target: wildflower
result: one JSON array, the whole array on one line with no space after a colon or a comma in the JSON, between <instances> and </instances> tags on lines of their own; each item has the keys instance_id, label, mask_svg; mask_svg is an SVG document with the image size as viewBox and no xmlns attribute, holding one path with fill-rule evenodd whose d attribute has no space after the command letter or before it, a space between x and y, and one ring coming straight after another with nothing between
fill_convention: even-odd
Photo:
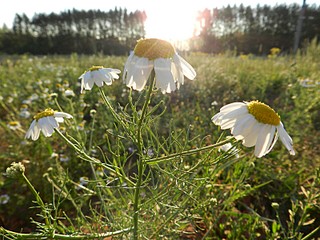
<instances>
[{"instance_id":1,"label":"wildflower","mask_svg":"<svg viewBox=\"0 0 320 240\"><path fill-rule=\"evenodd\" d=\"M10 177L11 178L15 178L20 176L25 172L25 168L23 164L21 162L15 163L17 162L15 162L11 163L11 166L6 169L6 176Z\"/></svg>"},{"instance_id":2,"label":"wildflower","mask_svg":"<svg viewBox=\"0 0 320 240\"><path fill-rule=\"evenodd\" d=\"M196 73L192 66L181 57L177 53L174 48L168 41L153 38L149 39L139 40L133 51L128 58L124 68L123 79L127 86L139 91L143 90L151 72L154 68L155 74L155 86L161 89L162 93L169 93L175 90L184 84L184 76L191 80L192 80L196 77Z\"/></svg>"},{"instance_id":3,"label":"wildflower","mask_svg":"<svg viewBox=\"0 0 320 240\"><path fill-rule=\"evenodd\" d=\"M95 174L98 176L103 177L105 173L104 174L104 169L101 167L99 167L95 170Z\"/></svg>"},{"instance_id":4,"label":"wildflower","mask_svg":"<svg viewBox=\"0 0 320 240\"><path fill-rule=\"evenodd\" d=\"M23 118L29 118L30 116L30 112L28 110L28 105L24 104L23 104L20 109L20 111L19 116Z\"/></svg>"},{"instance_id":5,"label":"wildflower","mask_svg":"<svg viewBox=\"0 0 320 240\"><path fill-rule=\"evenodd\" d=\"M10 198L8 194L4 194L0 195L0 203L1 205L6 204L9 202Z\"/></svg>"},{"instance_id":6,"label":"wildflower","mask_svg":"<svg viewBox=\"0 0 320 240\"><path fill-rule=\"evenodd\" d=\"M93 118L96 114L96 110L95 109L91 109L90 112L90 117L92 117Z\"/></svg>"},{"instance_id":7,"label":"wildflower","mask_svg":"<svg viewBox=\"0 0 320 240\"><path fill-rule=\"evenodd\" d=\"M79 181L76 186L77 191L78 190L83 189L85 185L87 185L89 181L88 177L87 177L83 176L85 177L80 177Z\"/></svg>"},{"instance_id":8,"label":"wildflower","mask_svg":"<svg viewBox=\"0 0 320 240\"><path fill-rule=\"evenodd\" d=\"M47 137L51 136L54 131L54 129L59 127L59 123L63 122L65 117L66 118L73 118L70 114L62 112L57 112L49 108L44 111L34 116L34 119L30 126L30 127L26 134L25 138L30 138L35 141L39 138L40 132L41 130L45 137Z\"/></svg>"},{"instance_id":9,"label":"wildflower","mask_svg":"<svg viewBox=\"0 0 320 240\"><path fill-rule=\"evenodd\" d=\"M58 83L56 83L56 87L60 92L64 92L65 90L64 86L62 84Z\"/></svg>"},{"instance_id":10,"label":"wildflower","mask_svg":"<svg viewBox=\"0 0 320 240\"><path fill-rule=\"evenodd\" d=\"M275 58L280 54L281 50L280 48L274 47L270 49L270 55L269 53L268 58Z\"/></svg>"},{"instance_id":11,"label":"wildflower","mask_svg":"<svg viewBox=\"0 0 320 240\"><path fill-rule=\"evenodd\" d=\"M59 158L60 162L67 162L71 159L69 157L63 154L60 154Z\"/></svg>"},{"instance_id":12,"label":"wildflower","mask_svg":"<svg viewBox=\"0 0 320 240\"><path fill-rule=\"evenodd\" d=\"M273 55L278 55L281 51L281 49L276 47L274 47L270 49L270 54Z\"/></svg>"},{"instance_id":13,"label":"wildflower","mask_svg":"<svg viewBox=\"0 0 320 240\"><path fill-rule=\"evenodd\" d=\"M7 99L7 103L10 104L12 103L14 99L12 97L8 97Z\"/></svg>"},{"instance_id":14,"label":"wildflower","mask_svg":"<svg viewBox=\"0 0 320 240\"><path fill-rule=\"evenodd\" d=\"M25 109L26 110L21 110L21 112L19 114L20 117L25 118L29 118L31 114L30 113L29 111Z\"/></svg>"},{"instance_id":15,"label":"wildflower","mask_svg":"<svg viewBox=\"0 0 320 240\"><path fill-rule=\"evenodd\" d=\"M217 106L218 104L218 102L217 101L213 101L211 104L211 106Z\"/></svg>"},{"instance_id":16,"label":"wildflower","mask_svg":"<svg viewBox=\"0 0 320 240\"><path fill-rule=\"evenodd\" d=\"M85 126L85 121L80 122L77 126L77 129L81 131L83 131Z\"/></svg>"},{"instance_id":17,"label":"wildflower","mask_svg":"<svg viewBox=\"0 0 320 240\"><path fill-rule=\"evenodd\" d=\"M145 154L149 157L153 157L154 155L154 151L152 149L148 148L147 150L144 150L144 154Z\"/></svg>"},{"instance_id":18,"label":"wildflower","mask_svg":"<svg viewBox=\"0 0 320 240\"><path fill-rule=\"evenodd\" d=\"M59 156L59 154L54 152L53 152L50 157L53 158L58 158Z\"/></svg>"},{"instance_id":19,"label":"wildflower","mask_svg":"<svg viewBox=\"0 0 320 240\"><path fill-rule=\"evenodd\" d=\"M66 89L64 93L66 97L74 97L75 95L74 91L70 89L67 89L67 91Z\"/></svg>"},{"instance_id":20,"label":"wildflower","mask_svg":"<svg viewBox=\"0 0 320 240\"><path fill-rule=\"evenodd\" d=\"M81 78L81 94L83 91L83 89L87 90L91 90L91 89L95 83L98 87L102 87L104 83L107 85L111 85L113 80L119 78L118 74L122 71L115 69L109 68L105 68L102 66L92 66L89 70L83 73L79 78L80 80Z\"/></svg>"},{"instance_id":21,"label":"wildflower","mask_svg":"<svg viewBox=\"0 0 320 240\"><path fill-rule=\"evenodd\" d=\"M231 134L238 140L242 140L242 144L247 147L255 146L255 154L257 157L261 157L270 152L278 138L280 135L280 139L292 156L295 154L293 147L292 139L285 130L278 114L271 108L267 105L258 101L252 101L250 102L237 102L229 104L221 108L219 113L215 114L212 118L213 123L221 126L221 129L231 129Z\"/></svg>"},{"instance_id":22,"label":"wildflower","mask_svg":"<svg viewBox=\"0 0 320 240\"><path fill-rule=\"evenodd\" d=\"M51 80L50 79L46 79L42 81L47 85L51 84Z\"/></svg>"},{"instance_id":23,"label":"wildflower","mask_svg":"<svg viewBox=\"0 0 320 240\"><path fill-rule=\"evenodd\" d=\"M16 130L20 128L21 128L21 126L20 122L16 121L10 121L7 125L8 128L12 130Z\"/></svg>"},{"instance_id":24,"label":"wildflower","mask_svg":"<svg viewBox=\"0 0 320 240\"><path fill-rule=\"evenodd\" d=\"M33 94L28 98L32 101L34 101L39 99L39 98L38 94L35 93Z\"/></svg>"},{"instance_id":25,"label":"wildflower","mask_svg":"<svg viewBox=\"0 0 320 240\"><path fill-rule=\"evenodd\" d=\"M302 87L308 88L312 87L316 87L316 85L313 80L312 80L308 78L304 79L298 79L299 82Z\"/></svg>"}]
</instances>

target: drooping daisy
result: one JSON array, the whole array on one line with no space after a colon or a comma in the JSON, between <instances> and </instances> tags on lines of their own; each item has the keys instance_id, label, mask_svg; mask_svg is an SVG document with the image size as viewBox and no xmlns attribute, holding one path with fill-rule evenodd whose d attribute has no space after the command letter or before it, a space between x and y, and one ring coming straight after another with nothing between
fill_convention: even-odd
<instances>
[{"instance_id":1,"label":"drooping daisy","mask_svg":"<svg viewBox=\"0 0 320 240\"><path fill-rule=\"evenodd\" d=\"M260 158L270 152L279 136L282 142L291 154L292 155L296 154L293 148L293 143L291 138L285 130L278 114L271 108L267 105L258 101L252 101L250 102L237 102L229 104L221 108L219 113L218 113L212 117L213 123L221 126L221 129L231 129L231 134L238 140L242 140L242 144L247 147L255 146L255 155Z\"/></svg>"},{"instance_id":2,"label":"drooping daisy","mask_svg":"<svg viewBox=\"0 0 320 240\"><path fill-rule=\"evenodd\" d=\"M59 127L59 123L63 122L65 117L66 118L73 118L70 114L62 112L58 112L49 108L42 111L44 112L39 113L34 116L34 119L29 128L25 136L26 139L30 138L35 141L39 138L40 132L41 130L45 137L47 137L51 136L54 131L54 129Z\"/></svg>"},{"instance_id":3,"label":"drooping daisy","mask_svg":"<svg viewBox=\"0 0 320 240\"><path fill-rule=\"evenodd\" d=\"M163 93L169 93L180 87L180 85L184 84L184 76L191 80L192 80L196 77L196 73L192 66L181 57L177 53L171 43L158 39L153 38L149 39L145 39L139 40L134 49L131 53L127 60L124 68L123 79L127 86L139 91L143 90L145 86L150 74L153 69L155 70L155 87L160 88Z\"/></svg>"},{"instance_id":4,"label":"drooping daisy","mask_svg":"<svg viewBox=\"0 0 320 240\"><path fill-rule=\"evenodd\" d=\"M92 66L89 70L83 73L79 78L80 80L81 78L81 94L83 91L83 89L87 90L91 90L95 83L98 87L102 87L104 83L107 85L111 85L114 79L118 79L119 77L118 75L121 71L117 69L107 68L102 67L104 66Z\"/></svg>"}]
</instances>

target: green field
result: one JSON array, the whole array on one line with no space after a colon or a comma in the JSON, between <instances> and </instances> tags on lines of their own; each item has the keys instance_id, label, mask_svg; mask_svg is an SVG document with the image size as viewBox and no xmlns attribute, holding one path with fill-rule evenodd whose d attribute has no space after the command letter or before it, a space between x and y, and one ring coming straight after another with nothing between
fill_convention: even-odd
<instances>
[{"instance_id":1,"label":"green field","mask_svg":"<svg viewBox=\"0 0 320 240\"><path fill-rule=\"evenodd\" d=\"M200 53L185 54L184 58L193 66L197 73L196 81L185 80L185 84L172 94L163 94L159 91L154 92L147 110L147 116L142 125L143 147L139 150L133 133L139 128L139 117L144 104L145 92L130 91L122 81L122 75L110 86L103 86L100 90L97 86L81 95L79 76L94 64L122 70L127 57L74 55L66 56L2 56L0 60L0 164L1 168L0 181L0 233L7 239L107 239L108 233L115 233L113 239L132 239L137 170L136 163L144 152L144 164L137 216L139 239L311 239L320 238L320 46L313 42L303 51L294 56L274 55L262 58L251 55L236 56L231 53L220 55L208 55ZM270 154L260 158L255 158L253 148L246 148L239 142L231 140L233 148L227 152L221 151L219 147L201 151L196 149L223 141L231 134L229 130L224 131L212 123L211 118L224 105L234 102L258 100L267 104L278 112L287 131L293 140L296 155L291 156L279 139ZM60 131L76 146L84 150L84 154L78 153L55 132L52 137L46 138L42 135L37 141L25 140L24 136L32 121L33 116L47 108L61 110L75 117L60 124ZM4 173L12 162L21 162L25 167L25 177L11 178ZM123 120L116 119L104 100L110 101L113 111ZM106 99L102 99L101 90L106 94ZM65 90L72 90L75 95L70 95ZM35 193L29 187L34 186Z\"/></svg>"}]
</instances>

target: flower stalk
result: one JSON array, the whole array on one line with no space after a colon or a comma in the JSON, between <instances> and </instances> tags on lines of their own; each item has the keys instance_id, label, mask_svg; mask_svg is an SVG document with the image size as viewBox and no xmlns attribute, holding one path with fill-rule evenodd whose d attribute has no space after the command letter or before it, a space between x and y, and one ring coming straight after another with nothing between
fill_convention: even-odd
<instances>
[{"instance_id":1,"label":"flower stalk","mask_svg":"<svg viewBox=\"0 0 320 240\"><path fill-rule=\"evenodd\" d=\"M161 157L145 160L146 163L151 165L154 164L165 161L172 160L172 158L186 156L198 153L204 151L210 150L216 148L233 141L233 138L229 138L225 140L214 144L213 144L198 148L189 150L183 151L179 153L176 153Z\"/></svg>"},{"instance_id":2,"label":"flower stalk","mask_svg":"<svg viewBox=\"0 0 320 240\"><path fill-rule=\"evenodd\" d=\"M133 185L135 184L127 177L123 175L119 174L119 172L103 163L98 159L94 158L90 156L83 150L78 147L73 143L65 136L61 133L59 129L56 128L55 131L63 140L79 154L80 154L80 158L89 162L92 163L96 164L101 167L111 172L119 177L123 178L128 184Z\"/></svg>"},{"instance_id":3,"label":"flower stalk","mask_svg":"<svg viewBox=\"0 0 320 240\"><path fill-rule=\"evenodd\" d=\"M134 233L133 239L138 239L138 226L139 210L140 198L139 198L143 172L145 161L143 158L143 146L142 129L142 125L145 120L148 106L149 106L154 85L155 79L155 73L153 69L149 77L150 81L150 85L148 89L146 94L146 98L143 106L140 118L138 119L137 134L137 145L139 153L139 157L137 161L138 173L137 180L135 185L134 200L134 205L133 226L133 235Z\"/></svg>"},{"instance_id":4,"label":"flower stalk","mask_svg":"<svg viewBox=\"0 0 320 240\"><path fill-rule=\"evenodd\" d=\"M44 214L45 222L47 226L50 226L50 220L49 222L50 217L48 216L46 207L42 199L39 194L29 180L24 173L23 171L22 174L21 174L28 187L31 191L34 196L35 196L37 204L39 205L41 209L43 214Z\"/></svg>"},{"instance_id":5,"label":"flower stalk","mask_svg":"<svg viewBox=\"0 0 320 240\"><path fill-rule=\"evenodd\" d=\"M132 230L132 228L127 228L120 230L111 232L101 233L80 234L74 234L70 235L64 234L55 234L49 238L52 239L68 239L72 240L83 239L100 239L114 236L126 233ZM0 227L0 234L5 234L8 236L12 236L12 238L17 239L39 239L46 238L46 235L42 234L32 233L20 233L8 230L2 227Z\"/></svg>"}]
</instances>

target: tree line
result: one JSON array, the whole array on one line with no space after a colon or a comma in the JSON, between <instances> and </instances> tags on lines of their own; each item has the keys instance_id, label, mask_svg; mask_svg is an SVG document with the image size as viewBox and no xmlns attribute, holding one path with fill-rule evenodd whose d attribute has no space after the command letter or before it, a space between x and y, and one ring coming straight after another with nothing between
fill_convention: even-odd
<instances>
[{"instance_id":1,"label":"tree line","mask_svg":"<svg viewBox=\"0 0 320 240\"><path fill-rule=\"evenodd\" d=\"M123 55L133 48L138 39L145 37L145 22L147 18L146 12L142 11L128 12L127 9L116 8L107 12L98 10L81 11L74 9L59 13L43 14L35 14L31 20L24 14L15 16L12 29L4 27L0 29L0 53L15 54L29 53L34 54L67 54L71 53L94 54L99 53L117 55ZM211 53L219 53L229 50L235 50L239 53L267 54L270 49L274 47L280 48L283 52L292 50L296 28L301 8L298 4L286 5L277 5L272 7L267 5L252 7L241 4L222 8L206 9L199 12L194 36L190 40L190 50ZM320 6L313 5L307 7L304 13L301 37L301 42L308 41L320 35Z\"/></svg>"},{"instance_id":2,"label":"tree line","mask_svg":"<svg viewBox=\"0 0 320 240\"><path fill-rule=\"evenodd\" d=\"M48 14L35 14L33 18L29 19L25 14L15 16L12 30L3 30L0 34L0 52L11 54L31 53L32 54L63 54L76 53L91 54L98 53L119 55L127 53L132 46L134 46L137 40L145 36L144 23L146 19L146 13L142 11L128 12L127 9L116 8L107 12L98 10L80 11L75 9L62 12L59 14L54 13Z\"/></svg>"},{"instance_id":3,"label":"tree line","mask_svg":"<svg viewBox=\"0 0 320 240\"><path fill-rule=\"evenodd\" d=\"M198 20L200 27L200 32L198 36L193 37L191 49L211 53L219 53L228 50L234 50L238 53L242 53L267 54L271 48L279 48L284 52L290 52L293 48L298 19L299 17L303 17L303 22L301 34L300 48L305 43L319 36L320 32L320 8L315 5L304 7L304 16L300 16L301 6L294 4L288 6L283 4L272 7L267 5L262 6L258 5L254 8L242 5L229 6L219 9L206 9L199 13Z\"/></svg>"}]
</instances>

